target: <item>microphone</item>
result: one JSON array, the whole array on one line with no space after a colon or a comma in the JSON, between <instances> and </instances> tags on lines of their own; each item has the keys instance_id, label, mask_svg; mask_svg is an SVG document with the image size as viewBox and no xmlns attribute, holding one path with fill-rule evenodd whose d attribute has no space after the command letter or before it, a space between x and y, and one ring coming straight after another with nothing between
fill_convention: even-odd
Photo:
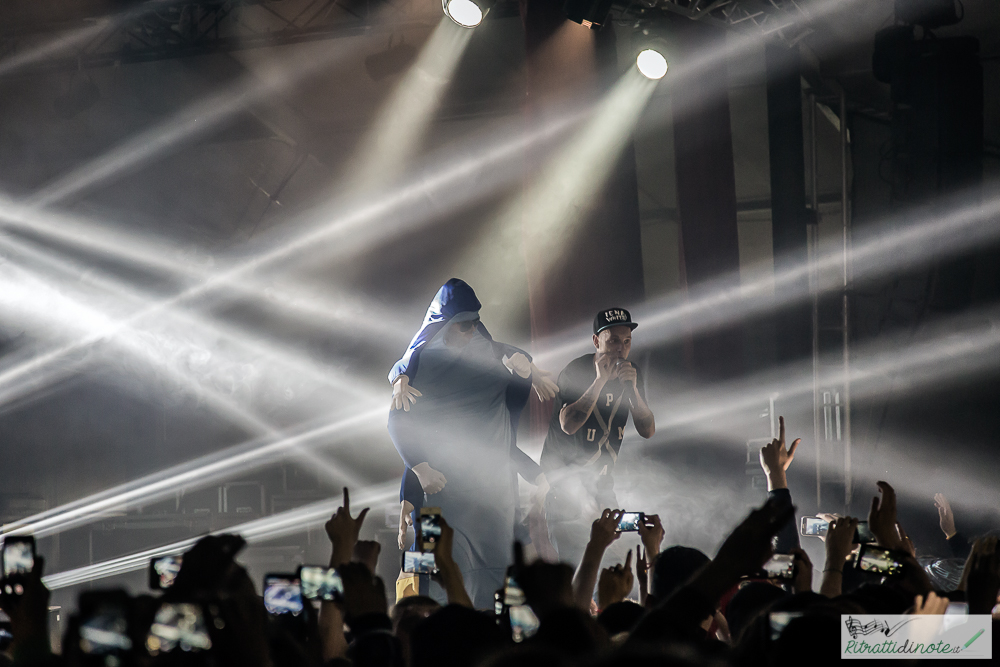
<instances>
[{"instance_id":1,"label":"microphone","mask_svg":"<svg viewBox=\"0 0 1000 667\"><path fill-rule=\"evenodd\" d=\"M632 388L630 383L628 384L622 383L624 384L623 393L623 397L627 398L631 401ZM616 374L620 372L620 370L624 365L629 363L624 359L618 358L615 363L615 368Z\"/></svg>"}]
</instances>

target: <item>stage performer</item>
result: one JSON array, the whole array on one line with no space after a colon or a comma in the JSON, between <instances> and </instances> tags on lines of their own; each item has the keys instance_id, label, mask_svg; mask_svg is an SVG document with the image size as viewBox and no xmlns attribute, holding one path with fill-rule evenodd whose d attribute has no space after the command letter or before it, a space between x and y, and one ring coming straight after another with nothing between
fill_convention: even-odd
<instances>
[{"instance_id":1,"label":"stage performer","mask_svg":"<svg viewBox=\"0 0 1000 667\"><path fill-rule=\"evenodd\" d=\"M644 383L638 369L627 360L631 350L632 331L638 326L624 308L611 308L598 313L594 320L592 341L597 351L572 360L558 376L558 392L540 461L551 487L545 505L547 520L561 559L577 563L587 534L587 526L606 508L620 508L614 492L614 468L619 455L629 414L640 437L648 439L655 433L654 415L646 403Z\"/></svg>"},{"instance_id":2,"label":"stage performer","mask_svg":"<svg viewBox=\"0 0 1000 667\"><path fill-rule=\"evenodd\" d=\"M501 587L505 569L510 562L515 523L518 518L517 472L529 482L547 489L540 467L515 445L518 421L533 386L542 400L555 396L555 383L534 365L525 351L493 340L479 318L480 302L471 287L460 279L451 279L441 287L428 309L422 327L413 338L407 350L388 375L393 385L393 399L388 422L389 433L406 466L401 490L402 512L412 522L422 503L438 507L455 532L453 554L464 575L469 594L477 608L492 608L494 591ZM402 524L400 546L406 529Z\"/></svg>"}]
</instances>

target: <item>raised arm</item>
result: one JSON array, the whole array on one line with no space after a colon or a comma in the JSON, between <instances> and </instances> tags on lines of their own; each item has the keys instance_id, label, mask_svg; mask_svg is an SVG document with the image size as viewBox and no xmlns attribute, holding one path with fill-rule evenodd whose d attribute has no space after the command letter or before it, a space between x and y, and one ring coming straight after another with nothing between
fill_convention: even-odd
<instances>
[{"instance_id":1,"label":"raised arm","mask_svg":"<svg viewBox=\"0 0 1000 667\"><path fill-rule=\"evenodd\" d=\"M594 360L597 376L579 399L562 407L559 414L561 428L566 434L573 435L584 425L589 418L594 408L604 386L612 377L615 372L614 364L609 356L597 353Z\"/></svg>"},{"instance_id":2,"label":"raised arm","mask_svg":"<svg viewBox=\"0 0 1000 667\"><path fill-rule=\"evenodd\" d=\"M630 409L636 430L641 437L649 440L655 433L655 422L653 414L645 400L643 394L638 385L638 374L636 369L631 363L626 361L621 364L618 375L623 384L631 386L631 391L627 394L630 405Z\"/></svg>"},{"instance_id":3,"label":"raised arm","mask_svg":"<svg viewBox=\"0 0 1000 667\"><path fill-rule=\"evenodd\" d=\"M779 438L775 439L760 450L760 464L767 477L768 489L768 498L778 502L782 507L791 506L792 502L786 476L786 472L793 460L795 451L802 440L797 439L786 449L785 423L783 417L779 417ZM800 547L794 514L778 531L775 552L787 554Z\"/></svg>"},{"instance_id":4,"label":"raised arm","mask_svg":"<svg viewBox=\"0 0 1000 667\"><path fill-rule=\"evenodd\" d=\"M582 560L573 578L573 590L575 602L580 609L589 611L603 556L609 545L620 537L617 527L623 512L619 510L604 509L601 517L593 522L590 540L586 546Z\"/></svg>"}]
</instances>

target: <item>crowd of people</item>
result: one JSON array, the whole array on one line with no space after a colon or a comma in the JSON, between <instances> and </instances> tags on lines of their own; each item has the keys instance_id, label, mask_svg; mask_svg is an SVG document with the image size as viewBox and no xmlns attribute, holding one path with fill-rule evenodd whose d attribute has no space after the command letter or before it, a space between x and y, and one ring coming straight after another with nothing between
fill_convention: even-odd
<instances>
[{"instance_id":1,"label":"crowd of people","mask_svg":"<svg viewBox=\"0 0 1000 667\"><path fill-rule=\"evenodd\" d=\"M968 552L961 576L953 587L918 563L915 548L897 518L895 490L881 481L866 521L877 545L895 555L903 566L889 575L856 568L858 518L830 515L820 589L813 590L813 565L799 544L799 529L785 476L796 446L786 447L783 435L761 449L760 462L768 480L768 500L731 531L713 558L684 544L662 548L667 537L657 515L643 516L637 527L638 547L617 564L601 569L608 548L621 537L622 510L607 507L592 523L582 558L576 563L554 562L548 549L530 549L535 558L526 562L520 543L513 543L504 586L496 592L494 608L475 608L453 554L454 531L443 516L434 550L438 580L446 597L445 604L418 594L390 602L384 582L375 573L381 549L377 542L359 539L367 511L352 515L347 488L342 506L324 526L332 547L330 563L342 584L335 599L304 602L296 615L269 607L236 557L245 542L237 535L206 536L186 553L172 586L159 595L126 596L122 591L85 591L65 633L61 654L51 651L48 627L48 592L42 582L43 557L14 587L3 586L0 601L11 622L10 664L20 667L95 665L185 665L410 667L540 665L711 665L730 666L822 664L839 660L841 614L943 614L950 603L966 603L969 614L993 614L994 629L1000 620L1000 552L995 535L967 541L957 532L947 499L936 497L943 532L957 553ZM788 578L771 578L764 572L776 553L788 554L793 565ZM630 600L637 579L639 595Z\"/></svg>"}]
</instances>

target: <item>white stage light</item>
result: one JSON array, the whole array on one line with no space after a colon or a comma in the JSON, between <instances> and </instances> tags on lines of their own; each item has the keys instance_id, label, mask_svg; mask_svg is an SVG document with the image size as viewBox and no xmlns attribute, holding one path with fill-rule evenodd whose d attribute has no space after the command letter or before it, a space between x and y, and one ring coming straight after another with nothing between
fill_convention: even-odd
<instances>
[{"instance_id":1,"label":"white stage light","mask_svg":"<svg viewBox=\"0 0 1000 667\"><path fill-rule=\"evenodd\" d=\"M636 64L639 71L649 79L656 80L660 79L667 73L668 65L666 58L659 52L653 49L644 49L638 55L636 59Z\"/></svg>"},{"instance_id":2,"label":"white stage light","mask_svg":"<svg viewBox=\"0 0 1000 667\"><path fill-rule=\"evenodd\" d=\"M444 0L444 12L455 22L464 27L470 28L478 26L482 21L488 11L483 9L477 4L471 0Z\"/></svg>"}]
</instances>

